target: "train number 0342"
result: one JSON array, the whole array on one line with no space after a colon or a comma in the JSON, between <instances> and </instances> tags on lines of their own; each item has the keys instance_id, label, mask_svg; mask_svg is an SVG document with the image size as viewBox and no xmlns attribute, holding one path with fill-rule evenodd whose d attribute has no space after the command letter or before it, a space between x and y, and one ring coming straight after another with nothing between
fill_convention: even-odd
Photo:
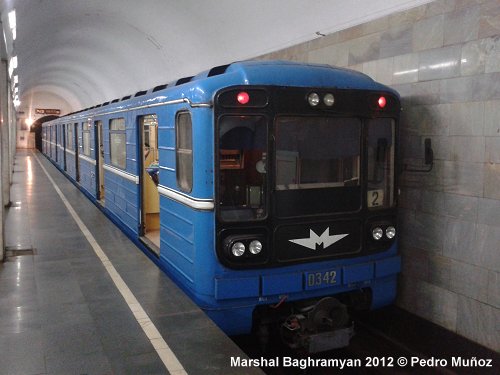
<instances>
[{"instance_id":1,"label":"train number 0342","mask_svg":"<svg viewBox=\"0 0 500 375\"><path fill-rule=\"evenodd\" d=\"M307 274L307 287L310 288L325 287L336 284L337 280L336 281L337 271L335 270L328 271L319 272L311 273Z\"/></svg>"}]
</instances>

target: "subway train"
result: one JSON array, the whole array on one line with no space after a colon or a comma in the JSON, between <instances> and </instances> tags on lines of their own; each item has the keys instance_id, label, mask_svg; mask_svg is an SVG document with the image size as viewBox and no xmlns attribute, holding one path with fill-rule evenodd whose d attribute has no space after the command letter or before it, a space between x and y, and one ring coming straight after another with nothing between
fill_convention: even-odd
<instances>
[{"instance_id":1,"label":"subway train","mask_svg":"<svg viewBox=\"0 0 500 375\"><path fill-rule=\"evenodd\" d=\"M67 115L43 124L42 137L43 153L161 267L223 331L230 335L257 333L263 342L277 331L286 345L315 352L346 346L353 334L351 311L376 309L392 303L395 299L400 260L397 247L398 153L398 125L401 106L397 92L356 71L324 65L303 64L285 61L244 61L216 67L192 77L187 77Z\"/></svg>"}]
</instances>

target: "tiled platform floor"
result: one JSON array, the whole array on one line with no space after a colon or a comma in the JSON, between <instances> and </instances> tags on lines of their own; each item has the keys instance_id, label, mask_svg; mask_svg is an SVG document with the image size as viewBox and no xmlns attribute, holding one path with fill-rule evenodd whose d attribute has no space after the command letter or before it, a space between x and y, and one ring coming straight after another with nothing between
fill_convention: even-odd
<instances>
[{"instance_id":1,"label":"tiled platform floor","mask_svg":"<svg viewBox=\"0 0 500 375\"><path fill-rule=\"evenodd\" d=\"M6 220L6 245L13 250L34 248L34 255L10 256L6 262L0 265L0 373L4 375L65 374L169 374L167 369L95 253L56 193L32 151L18 151L15 163L14 181L11 191L12 207L8 209ZM230 368L230 356L246 356L166 276L72 184L41 154L36 154L102 248L118 272L145 310L188 374L240 374L242 369ZM245 369L247 373L260 373L259 369Z\"/></svg>"}]
</instances>

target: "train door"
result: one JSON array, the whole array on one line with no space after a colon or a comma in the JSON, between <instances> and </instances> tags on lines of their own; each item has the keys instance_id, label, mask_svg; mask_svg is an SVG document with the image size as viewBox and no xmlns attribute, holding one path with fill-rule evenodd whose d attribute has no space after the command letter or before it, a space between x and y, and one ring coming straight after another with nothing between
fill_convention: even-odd
<instances>
[{"instance_id":1,"label":"train door","mask_svg":"<svg viewBox=\"0 0 500 375\"><path fill-rule=\"evenodd\" d=\"M64 124L62 124L62 137L63 155L63 168L65 172L67 170L66 161L66 145L67 141L66 132L66 125Z\"/></svg>"},{"instance_id":2,"label":"train door","mask_svg":"<svg viewBox=\"0 0 500 375\"><path fill-rule=\"evenodd\" d=\"M142 161L140 165L141 170L140 174L141 206L141 224L140 228L142 239L150 246L152 250L159 254L160 242L160 219L159 196L157 186L159 182L159 173L158 132L158 123L156 115L147 115L139 117L139 122L140 142L141 146L139 149Z\"/></svg>"},{"instance_id":3,"label":"train door","mask_svg":"<svg viewBox=\"0 0 500 375\"><path fill-rule=\"evenodd\" d=\"M52 149L52 141L53 143L52 134L52 126L48 126L46 129L47 131L48 141L47 145L48 149L48 154L51 160L52 158L53 160Z\"/></svg>"},{"instance_id":4,"label":"train door","mask_svg":"<svg viewBox=\"0 0 500 375\"><path fill-rule=\"evenodd\" d=\"M55 160L57 164L58 162L58 153L59 155L58 146L59 142L58 129L58 125L54 125L51 130L54 134L55 140L55 147L54 145L55 153Z\"/></svg>"},{"instance_id":5,"label":"train door","mask_svg":"<svg viewBox=\"0 0 500 375\"><path fill-rule=\"evenodd\" d=\"M53 154L53 142L54 142L52 129L53 127L54 126L49 126L48 128L49 142L48 147L49 145L50 158L53 159L54 159L55 156Z\"/></svg>"},{"instance_id":6,"label":"train door","mask_svg":"<svg viewBox=\"0 0 500 375\"><path fill-rule=\"evenodd\" d=\"M78 123L74 123L74 134L75 154L75 177L77 182L81 181L80 180L79 165L79 148Z\"/></svg>"},{"instance_id":7,"label":"train door","mask_svg":"<svg viewBox=\"0 0 500 375\"><path fill-rule=\"evenodd\" d=\"M94 126L95 151L96 163L96 177L97 175L96 184L96 192L97 198L100 203L104 205L105 199L104 176L104 153L103 132L102 121L95 121Z\"/></svg>"}]
</instances>

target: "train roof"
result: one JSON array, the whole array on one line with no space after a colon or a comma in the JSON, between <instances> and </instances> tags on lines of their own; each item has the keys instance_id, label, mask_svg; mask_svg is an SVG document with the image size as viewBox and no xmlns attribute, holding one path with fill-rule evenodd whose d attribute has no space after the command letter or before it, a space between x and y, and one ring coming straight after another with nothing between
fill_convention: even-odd
<instances>
[{"instance_id":1,"label":"train roof","mask_svg":"<svg viewBox=\"0 0 500 375\"><path fill-rule=\"evenodd\" d=\"M151 89L139 91L133 95L128 95L60 117L68 120L85 116L91 116L130 109L136 107L155 105L178 99L185 99L193 103L211 103L216 92L225 87L237 85L258 85L281 86L314 87L327 87L341 89L359 89L389 91L398 96L396 91L375 81L367 75L353 70L326 65L302 63L287 61L268 61L248 60L215 67L194 76L185 77L169 83L157 86Z\"/></svg>"}]
</instances>

